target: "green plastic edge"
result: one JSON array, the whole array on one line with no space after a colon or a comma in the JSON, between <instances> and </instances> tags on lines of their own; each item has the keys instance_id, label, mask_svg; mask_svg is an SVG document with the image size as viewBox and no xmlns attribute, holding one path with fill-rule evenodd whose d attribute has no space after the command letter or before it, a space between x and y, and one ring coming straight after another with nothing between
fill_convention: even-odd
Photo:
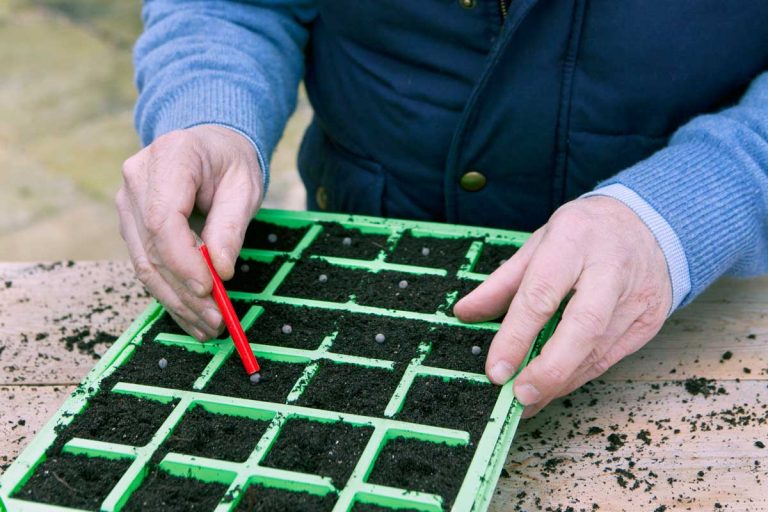
<instances>
[{"instance_id":1,"label":"green plastic edge","mask_svg":"<svg viewBox=\"0 0 768 512\"><path fill-rule=\"evenodd\" d=\"M122 355L131 342L163 312L158 303L153 303L138 317L87 375L73 393L0 479L0 507L5 499L14 505L14 510L74 510L60 507L10 499L8 495L24 481L42 460L45 452L56 436L54 428L69 415L76 414L97 390L97 383ZM522 412L522 406L514 400L511 381L503 387L476 451L452 510L485 510L489 504ZM362 232L391 233L394 227L400 232L390 238L396 239L404 229L410 229L415 236L450 237L475 236L492 243L496 241L518 245L527 240L528 234L494 229L454 226L437 223L405 221L351 215L263 210L257 217L261 220L293 227L308 226L316 222L337 222L359 228ZM553 318L542 331L533 345L525 363L536 354L554 329L557 320ZM420 374L462 378L469 376L452 370L419 371ZM422 425L425 435L436 434L434 442L445 442L444 429ZM403 497L396 492L390 500L377 499L373 501L382 505L401 506ZM364 496L370 488L381 487L361 482L353 494ZM458 271L458 276L479 280L487 276L463 270ZM395 420L368 418L378 432L383 423L389 424ZM358 305L361 313L387 313L390 311ZM430 495L423 495L424 510L434 510ZM422 500L421 493L406 492L409 502ZM379 263L376 269L401 270L397 265ZM459 323L452 317L445 315L436 322L454 324ZM245 294L249 299L264 300L257 294ZM293 302L276 296L274 302ZM280 409L279 404L269 404L268 409ZM188 404L178 413L179 418L186 412ZM404 316L436 316L413 313ZM344 304L335 304L335 309L346 308ZM293 252L299 252L305 247L296 247ZM473 254L478 251L473 247L468 253ZM378 498L386 493L379 489ZM382 430L383 435L388 435L389 430ZM349 501L350 508L355 501ZM297 301L305 303L314 301Z\"/></svg>"}]
</instances>

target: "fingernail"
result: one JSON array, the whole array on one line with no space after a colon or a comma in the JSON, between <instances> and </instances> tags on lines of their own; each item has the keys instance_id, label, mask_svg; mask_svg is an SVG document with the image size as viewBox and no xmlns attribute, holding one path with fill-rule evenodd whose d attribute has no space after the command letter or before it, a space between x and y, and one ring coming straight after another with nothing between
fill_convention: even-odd
<instances>
[{"instance_id":1,"label":"fingernail","mask_svg":"<svg viewBox=\"0 0 768 512\"><path fill-rule=\"evenodd\" d=\"M194 294L201 297L205 295L206 290L202 284L194 279L189 279L186 284L189 289L193 291Z\"/></svg>"},{"instance_id":2,"label":"fingernail","mask_svg":"<svg viewBox=\"0 0 768 512\"><path fill-rule=\"evenodd\" d=\"M521 403L527 406L537 403L541 397L541 395L537 388L531 384L523 384L515 387L514 394Z\"/></svg>"},{"instance_id":3,"label":"fingernail","mask_svg":"<svg viewBox=\"0 0 768 512\"><path fill-rule=\"evenodd\" d=\"M207 308L203 313L203 317L208 325L214 329L218 329L221 324L222 318L221 314L216 310L211 308Z\"/></svg>"},{"instance_id":4,"label":"fingernail","mask_svg":"<svg viewBox=\"0 0 768 512\"><path fill-rule=\"evenodd\" d=\"M490 377L490 380L497 384L501 385L505 383L510 379L514 372L514 368L511 364L503 360L496 363L491 369L489 377Z\"/></svg>"}]
</instances>

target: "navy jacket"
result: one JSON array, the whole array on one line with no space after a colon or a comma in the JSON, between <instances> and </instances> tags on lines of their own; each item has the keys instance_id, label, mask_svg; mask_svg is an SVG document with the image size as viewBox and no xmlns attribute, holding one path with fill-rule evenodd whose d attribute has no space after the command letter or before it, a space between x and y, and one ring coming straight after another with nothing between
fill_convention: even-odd
<instances>
[{"instance_id":1,"label":"navy jacket","mask_svg":"<svg viewBox=\"0 0 768 512\"><path fill-rule=\"evenodd\" d=\"M312 24L306 60L306 85L316 116L300 151L299 167L308 189L309 207L340 211L532 230L543 224L558 205L589 190L601 181L664 147L673 131L695 115L718 110L737 101L747 86L768 64L768 0L513 0L503 20L498 0L457 1L453 0L321 0L318 16ZM467 171L480 171L488 181L479 191L466 191L459 182Z\"/></svg>"}]
</instances>

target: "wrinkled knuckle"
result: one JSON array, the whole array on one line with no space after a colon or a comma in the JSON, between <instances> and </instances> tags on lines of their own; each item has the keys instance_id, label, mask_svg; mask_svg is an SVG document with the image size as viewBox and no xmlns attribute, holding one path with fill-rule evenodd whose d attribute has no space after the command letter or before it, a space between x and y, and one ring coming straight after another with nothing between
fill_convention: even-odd
<instances>
[{"instance_id":1,"label":"wrinkled knuckle","mask_svg":"<svg viewBox=\"0 0 768 512\"><path fill-rule=\"evenodd\" d=\"M148 285L152 278L154 272L152 266L146 258L140 257L134 259L133 263L136 276L140 281L146 285Z\"/></svg>"},{"instance_id":2,"label":"wrinkled knuckle","mask_svg":"<svg viewBox=\"0 0 768 512\"><path fill-rule=\"evenodd\" d=\"M579 332L590 337L599 336L603 334L607 328L608 321L605 315L589 310L585 310L574 316L571 320L572 323Z\"/></svg>"},{"instance_id":3,"label":"wrinkled knuckle","mask_svg":"<svg viewBox=\"0 0 768 512\"><path fill-rule=\"evenodd\" d=\"M560 299L554 287L546 281L542 280L538 280L521 290L522 296L521 298L529 312L539 318L551 316L559 305Z\"/></svg>"},{"instance_id":4,"label":"wrinkled knuckle","mask_svg":"<svg viewBox=\"0 0 768 512\"><path fill-rule=\"evenodd\" d=\"M125 184L129 186L133 186L136 183L139 172L141 168L140 158L137 154L125 160L121 168L122 177Z\"/></svg>"},{"instance_id":5,"label":"wrinkled knuckle","mask_svg":"<svg viewBox=\"0 0 768 512\"><path fill-rule=\"evenodd\" d=\"M593 367L597 375L602 375L612 367L611 363L609 359L605 357L600 357L593 363Z\"/></svg>"},{"instance_id":6,"label":"wrinkled knuckle","mask_svg":"<svg viewBox=\"0 0 768 512\"><path fill-rule=\"evenodd\" d=\"M168 216L165 206L163 203L156 201L151 201L146 208L144 216L144 227L150 235L155 236L161 232L167 220Z\"/></svg>"},{"instance_id":7,"label":"wrinkled knuckle","mask_svg":"<svg viewBox=\"0 0 768 512\"><path fill-rule=\"evenodd\" d=\"M546 364L540 370L540 375L542 383L555 387L564 385L568 380L569 376L564 369L557 365L551 364Z\"/></svg>"}]
</instances>

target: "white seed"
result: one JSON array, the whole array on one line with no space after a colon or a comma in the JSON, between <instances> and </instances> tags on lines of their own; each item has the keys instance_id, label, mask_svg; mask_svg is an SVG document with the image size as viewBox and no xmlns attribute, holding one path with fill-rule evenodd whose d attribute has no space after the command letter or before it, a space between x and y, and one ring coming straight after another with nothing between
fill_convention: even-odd
<instances>
[{"instance_id":1,"label":"white seed","mask_svg":"<svg viewBox=\"0 0 768 512\"><path fill-rule=\"evenodd\" d=\"M342 245L346 247L350 247L352 244L352 239L349 237L344 237L342 241Z\"/></svg>"},{"instance_id":2,"label":"white seed","mask_svg":"<svg viewBox=\"0 0 768 512\"><path fill-rule=\"evenodd\" d=\"M279 237L275 234L273 233L269 233L267 237L268 242L273 244L277 242L278 238Z\"/></svg>"},{"instance_id":3,"label":"white seed","mask_svg":"<svg viewBox=\"0 0 768 512\"><path fill-rule=\"evenodd\" d=\"M421 252L422 256L426 257L429 256L430 252L430 249L427 247L423 247L421 250Z\"/></svg>"},{"instance_id":4,"label":"white seed","mask_svg":"<svg viewBox=\"0 0 768 512\"><path fill-rule=\"evenodd\" d=\"M509 260L506 259L501 259L499 262L499 266L503 265L504 264Z\"/></svg>"},{"instance_id":5,"label":"white seed","mask_svg":"<svg viewBox=\"0 0 768 512\"><path fill-rule=\"evenodd\" d=\"M281 329L282 333L287 335L292 333L292 326L288 324L284 324Z\"/></svg>"},{"instance_id":6,"label":"white seed","mask_svg":"<svg viewBox=\"0 0 768 512\"><path fill-rule=\"evenodd\" d=\"M408 282L405 280L403 280L399 282L398 285L400 289L404 289L408 287Z\"/></svg>"},{"instance_id":7,"label":"white seed","mask_svg":"<svg viewBox=\"0 0 768 512\"><path fill-rule=\"evenodd\" d=\"M167 359L163 358L162 358L158 361L158 365L160 369L164 369L167 367L168 363Z\"/></svg>"},{"instance_id":8,"label":"white seed","mask_svg":"<svg viewBox=\"0 0 768 512\"><path fill-rule=\"evenodd\" d=\"M325 274L320 274L318 278L318 280L320 283L324 283L328 281L328 276Z\"/></svg>"},{"instance_id":9,"label":"white seed","mask_svg":"<svg viewBox=\"0 0 768 512\"><path fill-rule=\"evenodd\" d=\"M480 346L475 346L472 346L471 351L472 355L476 355L474 356L480 355L482 351Z\"/></svg>"},{"instance_id":10,"label":"white seed","mask_svg":"<svg viewBox=\"0 0 768 512\"><path fill-rule=\"evenodd\" d=\"M383 333L379 333L375 335L375 338L374 338L377 343L384 343L385 339L386 339L384 334Z\"/></svg>"},{"instance_id":11,"label":"white seed","mask_svg":"<svg viewBox=\"0 0 768 512\"><path fill-rule=\"evenodd\" d=\"M247 264L243 264L240 266L240 270L243 272L249 272L250 268L251 267Z\"/></svg>"},{"instance_id":12,"label":"white seed","mask_svg":"<svg viewBox=\"0 0 768 512\"><path fill-rule=\"evenodd\" d=\"M249 377L250 382L254 384L260 383L259 382L261 378L259 373L257 372L256 372Z\"/></svg>"}]
</instances>

